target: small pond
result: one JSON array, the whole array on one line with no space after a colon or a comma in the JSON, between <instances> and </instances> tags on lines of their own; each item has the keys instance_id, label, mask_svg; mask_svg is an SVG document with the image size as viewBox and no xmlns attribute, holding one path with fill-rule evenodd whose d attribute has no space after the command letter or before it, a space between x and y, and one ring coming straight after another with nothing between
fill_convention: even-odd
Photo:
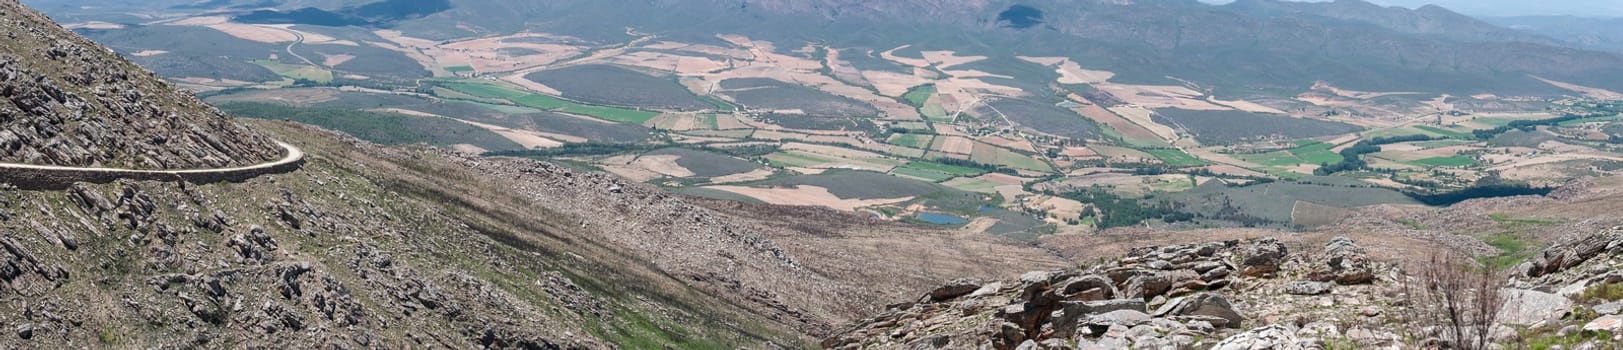
<instances>
[{"instance_id":1,"label":"small pond","mask_svg":"<svg viewBox=\"0 0 1623 350\"><path fill-rule=\"evenodd\" d=\"M955 216L935 213L922 213L917 216L921 220L932 224L941 225L956 225L968 222L967 219Z\"/></svg>"}]
</instances>

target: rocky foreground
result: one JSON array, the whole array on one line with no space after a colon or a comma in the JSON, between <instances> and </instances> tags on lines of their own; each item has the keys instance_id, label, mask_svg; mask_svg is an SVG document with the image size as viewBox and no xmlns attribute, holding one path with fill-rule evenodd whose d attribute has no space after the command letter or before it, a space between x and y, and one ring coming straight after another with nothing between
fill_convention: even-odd
<instances>
[{"instance_id":1,"label":"rocky foreground","mask_svg":"<svg viewBox=\"0 0 1623 350\"><path fill-rule=\"evenodd\" d=\"M0 0L0 81L0 162L42 165L111 167L137 169L193 169L248 165L277 159L284 151L268 139L229 120L222 113L111 52L67 30L14 0Z\"/></svg>"},{"instance_id":2,"label":"rocky foreground","mask_svg":"<svg viewBox=\"0 0 1623 350\"><path fill-rule=\"evenodd\" d=\"M825 340L824 347L839 349L1242 349L1468 348L1481 331L1453 337L1438 314L1425 312L1437 299L1426 299L1419 271L1438 266L1401 266L1375 261L1351 239L1338 237L1321 247L1303 247L1297 253L1274 238L1135 248L1123 257L1076 268L1030 272L1013 281L956 280L927 292L916 300L894 305L880 315L862 321ZM1612 230L1581 236L1551 248L1519 267L1507 280L1495 275L1484 290L1499 290L1496 311L1481 315L1494 324L1484 339L1493 348L1563 346L1580 349L1618 349L1623 292L1606 292L1622 285L1623 236Z\"/></svg>"}]
</instances>

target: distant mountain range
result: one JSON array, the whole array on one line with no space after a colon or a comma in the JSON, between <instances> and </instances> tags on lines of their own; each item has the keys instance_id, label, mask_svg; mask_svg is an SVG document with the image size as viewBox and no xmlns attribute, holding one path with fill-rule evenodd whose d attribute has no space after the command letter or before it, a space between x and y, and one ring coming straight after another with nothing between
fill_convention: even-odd
<instances>
[{"instance_id":1,"label":"distant mountain range","mask_svg":"<svg viewBox=\"0 0 1623 350\"><path fill-rule=\"evenodd\" d=\"M1595 18L1564 16L1524 16L1516 17L1486 18L1486 21L1508 28L1558 39L1577 47L1596 50L1623 51L1623 18Z\"/></svg>"},{"instance_id":2,"label":"distant mountain range","mask_svg":"<svg viewBox=\"0 0 1623 350\"><path fill-rule=\"evenodd\" d=\"M406 28L446 28L435 21L473 22L492 32L530 28L601 38L623 33L625 27L661 34L706 36L719 32L739 32L782 40L826 41L841 45L888 47L911 43L928 48L983 54L1055 55L1075 57L1101 69L1115 71L1123 82L1167 84L1179 79L1196 82L1221 94L1243 94L1260 90L1301 90L1320 80L1354 90L1518 94L1561 94L1567 91L1539 82L1530 76L1611 89L1623 89L1623 58L1611 53L1590 52L1562 45L1556 40L1506 29L1434 6L1413 10L1382 7L1356 0L1314 5L1270 0L1251 0L1215 7L1194 1L1027 1L1016 7L990 1L866 1L844 0L784 1L692 0L632 4L624 1L456 1L453 10L401 25ZM1010 25L1000 17L1011 10L1028 11L1042 23L1030 26Z\"/></svg>"},{"instance_id":3,"label":"distant mountain range","mask_svg":"<svg viewBox=\"0 0 1623 350\"><path fill-rule=\"evenodd\" d=\"M233 0L214 0L207 4L240 9L239 21L390 27L419 37L445 39L528 30L565 34L606 44L630 39L627 28L673 40L713 41L716 33L735 33L778 42L821 42L840 47L892 48L909 43L921 49L993 56L1067 56L1090 68L1114 71L1118 82L1149 84L1191 84L1220 96L1280 95L1303 91L1321 81L1349 90L1502 95L1559 95L1573 92L1537 79L1623 91L1623 56L1612 52L1590 51L1616 46L1608 35L1563 35L1582 30L1527 24L1528 31L1514 30L1434 6L1413 9L1385 7L1358 0L1342 0L1326 3L1303 3L1275 0L1244 0L1225 5L1209 5L1193 0L1147 1L1113 0L950 1L936 0L530 0L508 1L451 0L444 6L403 5L397 2ZM40 6L72 16L72 7L44 0ZM993 72L1018 77L1021 72L1007 69ZM778 45L784 51L801 45Z\"/></svg>"}]
</instances>

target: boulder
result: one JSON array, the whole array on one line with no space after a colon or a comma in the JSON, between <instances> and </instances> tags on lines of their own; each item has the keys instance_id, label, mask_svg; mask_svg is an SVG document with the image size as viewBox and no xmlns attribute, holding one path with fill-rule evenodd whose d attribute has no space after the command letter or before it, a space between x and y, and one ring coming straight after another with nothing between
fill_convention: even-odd
<instances>
[{"instance_id":1,"label":"boulder","mask_svg":"<svg viewBox=\"0 0 1623 350\"><path fill-rule=\"evenodd\" d=\"M1199 319L1214 321L1213 326L1232 328L1238 328L1243 321L1243 317L1235 310L1230 302L1220 294L1212 293L1199 293L1168 302L1153 314L1158 317L1189 316L1205 316Z\"/></svg>"},{"instance_id":2,"label":"boulder","mask_svg":"<svg viewBox=\"0 0 1623 350\"><path fill-rule=\"evenodd\" d=\"M1572 301L1565 297L1554 294L1530 290L1505 288L1500 291L1504 302L1499 312L1500 321L1507 324L1522 325L1531 325L1546 320L1559 319L1568 313L1573 305Z\"/></svg>"},{"instance_id":3,"label":"boulder","mask_svg":"<svg viewBox=\"0 0 1623 350\"><path fill-rule=\"evenodd\" d=\"M1164 294L1173 288L1173 280L1167 276L1156 272L1143 272L1128 278L1119 294L1125 297L1152 298Z\"/></svg>"},{"instance_id":4,"label":"boulder","mask_svg":"<svg viewBox=\"0 0 1623 350\"><path fill-rule=\"evenodd\" d=\"M1620 246L1617 242L1623 241L1623 235L1615 233L1597 233L1576 240L1558 244L1548 248L1522 265L1522 274L1528 277L1538 277L1575 267L1592 258L1611 249L1615 249Z\"/></svg>"},{"instance_id":5,"label":"boulder","mask_svg":"<svg viewBox=\"0 0 1623 350\"><path fill-rule=\"evenodd\" d=\"M1274 238L1269 237L1249 242L1241 249L1240 255L1242 259L1240 268L1243 276L1252 277L1271 277L1278 271L1281 263L1287 254L1287 249L1285 245Z\"/></svg>"},{"instance_id":6,"label":"boulder","mask_svg":"<svg viewBox=\"0 0 1623 350\"><path fill-rule=\"evenodd\" d=\"M1623 333L1623 316L1617 315L1608 315L1596 319L1584 325L1583 330L1588 331L1604 331L1615 334L1619 333Z\"/></svg>"},{"instance_id":7,"label":"boulder","mask_svg":"<svg viewBox=\"0 0 1623 350\"><path fill-rule=\"evenodd\" d=\"M1220 350L1304 350L1301 339L1296 336L1296 327L1283 324L1274 324L1234 335L1218 343L1211 349Z\"/></svg>"},{"instance_id":8,"label":"boulder","mask_svg":"<svg viewBox=\"0 0 1623 350\"><path fill-rule=\"evenodd\" d=\"M1284 290L1287 294L1298 295L1321 295L1329 293L1333 287L1333 283L1310 281L1297 281L1288 283L1284 286Z\"/></svg>"},{"instance_id":9,"label":"boulder","mask_svg":"<svg viewBox=\"0 0 1623 350\"><path fill-rule=\"evenodd\" d=\"M1598 314L1603 315L1614 315L1623 313L1623 302L1611 302L1594 306L1591 309Z\"/></svg>"},{"instance_id":10,"label":"boulder","mask_svg":"<svg viewBox=\"0 0 1623 350\"><path fill-rule=\"evenodd\" d=\"M1310 279L1323 282L1333 282L1344 285L1362 284L1371 283L1374 277L1370 265L1370 259L1366 252L1349 238L1343 237L1334 237L1326 246L1321 265L1317 266L1309 275Z\"/></svg>"},{"instance_id":11,"label":"boulder","mask_svg":"<svg viewBox=\"0 0 1623 350\"><path fill-rule=\"evenodd\" d=\"M1097 275L1086 275L1084 276L1074 277L1061 283L1058 293L1067 300L1076 301L1084 301L1103 300L1115 298L1118 293L1115 287L1110 279L1106 277Z\"/></svg>"},{"instance_id":12,"label":"boulder","mask_svg":"<svg viewBox=\"0 0 1623 350\"><path fill-rule=\"evenodd\" d=\"M928 301L933 302L939 302L951 300L974 292L981 287L981 281L973 279L956 279L934 289L927 294Z\"/></svg>"},{"instance_id":13,"label":"boulder","mask_svg":"<svg viewBox=\"0 0 1623 350\"><path fill-rule=\"evenodd\" d=\"M1147 310L1144 301L1140 299L1116 299L1114 300L1088 301L1070 301L1062 302L1063 306L1055 319L1052 320L1053 326L1059 336L1066 337L1071 336L1078 327L1091 320L1094 315L1106 314L1118 311L1131 311L1143 313Z\"/></svg>"},{"instance_id":14,"label":"boulder","mask_svg":"<svg viewBox=\"0 0 1623 350\"><path fill-rule=\"evenodd\" d=\"M1120 325L1132 327L1141 325L1152 322L1152 317L1143 311L1135 310L1117 310L1091 316L1087 319L1086 323L1092 325Z\"/></svg>"}]
</instances>

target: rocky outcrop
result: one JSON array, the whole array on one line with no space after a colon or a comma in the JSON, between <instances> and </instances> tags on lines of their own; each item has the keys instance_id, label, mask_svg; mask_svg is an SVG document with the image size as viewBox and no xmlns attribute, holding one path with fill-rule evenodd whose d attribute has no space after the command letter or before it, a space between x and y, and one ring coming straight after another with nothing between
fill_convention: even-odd
<instances>
[{"instance_id":1,"label":"rocky outcrop","mask_svg":"<svg viewBox=\"0 0 1623 350\"><path fill-rule=\"evenodd\" d=\"M1036 348L1065 348L1074 344L1110 348L1186 348L1244 326L1248 319L1225 295L1230 287L1244 278L1240 265L1258 271L1278 272L1287 259L1284 246L1273 239L1134 248L1123 258L1089 268L1029 272L1015 281L980 284L955 280L928 292L916 302L896 305L882 315L863 321L824 341L829 348L972 348L984 346L999 349Z\"/></svg>"},{"instance_id":2,"label":"rocky outcrop","mask_svg":"<svg viewBox=\"0 0 1623 350\"><path fill-rule=\"evenodd\" d=\"M283 153L270 140L235 123L215 109L109 51L61 27L14 0L0 1L0 54L0 142L0 162L41 165L86 166L137 169L195 169L243 166L275 160Z\"/></svg>"},{"instance_id":3,"label":"rocky outcrop","mask_svg":"<svg viewBox=\"0 0 1623 350\"><path fill-rule=\"evenodd\" d=\"M1594 234L1586 235L1573 240L1558 244L1546 249L1538 255L1531 258L1520 266L1520 272L1526 277L1535 278L1573 268L1603 254L1617 255L1623 252L1623 233L1613 232L1599 232Z\"/></svg>"},{"instance_id":4,"label":"rocky outcrop","mask_svg":"<svg viewBox=\"0 0 1623 350\"><path fill-rule=\"evenodd\" d=\"M1309 274L1310 279L1322 282L1333 282L1344 285L1371 283L1374 278L1370 258L1367 253L1350 239L1345 237L1335 237L1329 242L1320 258L1320 265Z\"/></svg>"},{"instance_id":5,"label":"rocky outcrop","mask_svg":"<svg viewBox=\"0 0 1623 350\"><path fill-rule=\"evenodd\" d=\"M1260 277L1271 276L1279 270L1279 266L1287 253L1287 247L1274 238L1267 238L1250 243L1243 249L1242 274L1249 277Z\"/></svg>"},{"instance_id":6,"label":"rocky outcrop","mask_svg":"<svg viewBox=\"0 0 1623 350\"><path fill-rule=\"evenodd\" d=\"M1403 339L1414 331L1413 301L1404 296L1407 278L1395 264L1374 260L1350 238L1337 237L1320 249L1288 247L1277 239L1269 238L1133 248L1121 257L1075 269L1035 271L1013 281L985 283L970 293L970 283L955 281L841 330L822 344L835 349L1119 349L1246 349L1409 348ZM1532 318L1558 318L1567 308L1531 298L1524 299L1525 314Z\"/></svg>"},{"instance_id":7,"label":"rocky outcrop","mask_svg":"<svg viewBox=\"0 0 1623 350\"><path fill-rule=\"evenodd\" d=\"M1293 326L1282 324L1274 324L1234 335L1220 342L1211 349L1216 350L1256 350L1260 349L1281 350L1305 350L1301 339L1296 336L1298 329Z\"/></svg>"}]
</instances>

